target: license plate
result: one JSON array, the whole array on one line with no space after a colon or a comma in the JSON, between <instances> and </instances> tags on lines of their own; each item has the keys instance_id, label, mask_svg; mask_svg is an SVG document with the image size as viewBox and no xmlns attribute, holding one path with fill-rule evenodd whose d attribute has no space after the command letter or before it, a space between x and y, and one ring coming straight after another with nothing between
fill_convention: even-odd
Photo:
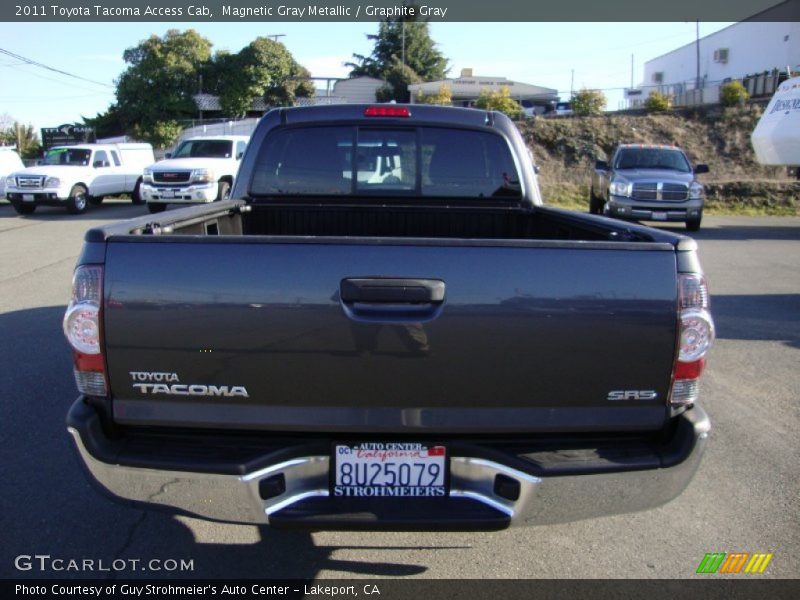
<instances>
[{"instance_id":1,"label":"license plate","mask_svg":"<svg viewBox=\"0 0 800 600\"><path fill-rule=\"evenodd\" d=\"M652 219L658 221L666 221L667 219L667 213L665 212L653 212L652 215Z\"/></svg>"},{"instance_id":2,"label":"license plate","mask_svg":"<svg viewBox=\"0 0 800 600\"><path fill-rule=\"evenodd\" d=\"M36 201L35 200L35 195L33 194L23 194L22 197L23 201L30 202Z\"/></svg>"},{"instance_id":3,"label":"license plate","mask_svg":"<svg viewBox=\"0 0 800 600\"><path fill-rule=\"evenodd\" d=\"M175 196L175 192L171 190L162 190L161 189L160 194L162 198L174 198Z\"/></svg>"},{"instance_id":4,"label":"license plate","mask_svg":"<svg viewBox=\"0 0 800 600\"><path fill-rule=\"evenodd\" d=\"M333 471L331 479L331 495L341 497L442 497L447 495L447 451L444 445L401 442L364 442L355 444L334 444Z\"/></svg>"}]
</instances>

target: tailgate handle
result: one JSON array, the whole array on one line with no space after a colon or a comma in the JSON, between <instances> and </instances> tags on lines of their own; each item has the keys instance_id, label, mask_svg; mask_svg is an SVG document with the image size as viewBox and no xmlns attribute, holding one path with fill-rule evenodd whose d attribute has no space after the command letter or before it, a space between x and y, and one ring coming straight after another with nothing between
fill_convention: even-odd
<instances>
[{"instance_id":1,"label":"tailgate handle","mask_svg":"<svg viewBox=\"0 0 800 600\"><path fill-rule=\"evenodd\" d=\"M340 289L340 296L342 301L346 303L404 304L440 304L444 301L445 293L445 281L433 279L381 278L349 278L341 280Z\"/></svg>"}]
</instances>

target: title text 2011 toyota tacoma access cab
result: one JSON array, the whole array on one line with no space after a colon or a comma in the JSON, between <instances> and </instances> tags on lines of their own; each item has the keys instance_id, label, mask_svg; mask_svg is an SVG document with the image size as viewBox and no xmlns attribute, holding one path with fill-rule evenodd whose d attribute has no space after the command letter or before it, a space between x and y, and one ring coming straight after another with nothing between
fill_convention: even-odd
<instances>
[{"instance_id":1,"label":"title text 2011 toyota tacoma access cab","mask_svg":"<svg viewBox=\"0 0 800 600\"><path fill-rule=\"evenodd\" d=\"M691 479L706 442L710 422L697 404L698 382L713 333L706 288L692 239L617 221L542 207L533 166L519 133L506 117L494 112L413 105L339 106L273 110L262 119L244 156L231 200L132 220L88 231L63 325L74 352L75 376L81 394L68 414L68 428L85 465L97 481L114 495L218 520L310 528L497 529L510 525L554 522L656 507L679 494Z\"/></svg>"}]
</instances>

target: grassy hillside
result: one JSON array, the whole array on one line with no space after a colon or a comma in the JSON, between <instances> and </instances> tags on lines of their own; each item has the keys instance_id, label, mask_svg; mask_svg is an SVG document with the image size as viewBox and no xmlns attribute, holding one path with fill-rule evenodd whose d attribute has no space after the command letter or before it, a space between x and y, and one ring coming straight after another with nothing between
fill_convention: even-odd
<instances>
[{"instance_id":1,"label":"grassy hillside","mask_svg":"<svg viewBox=\"0 0 800 600\"><path fill-rule=\"evenodd\" d=\"M566 117L549 119L539 118L518 124L540 167L540 181L545 202L580 210L588 210L588 182L595 159L608 157L618 143L658 143L675 144L683 148L694 163L708 163L711 173L699 177L707 185L708 213L765 214L800 214L800 182L788 178L786 167L766 167L756 162L749 138L761 115L762 109L759 105L740 108L724 109L716 108L678 113L648 115L612 114L596 117Z\"/></svg>"}]
</instances>

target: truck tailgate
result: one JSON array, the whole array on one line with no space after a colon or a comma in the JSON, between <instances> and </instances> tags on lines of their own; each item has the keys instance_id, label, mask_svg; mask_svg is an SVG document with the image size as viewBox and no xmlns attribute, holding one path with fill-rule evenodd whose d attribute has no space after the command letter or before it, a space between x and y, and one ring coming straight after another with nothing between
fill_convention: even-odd
<instances>
[{"instance_id":1,"label":"truck tailgate","mask_svg":"<svg viewBox=\"0 0 800 600\"><path fill-rule=\"evenodd\" d=\"M665 422L677 331L675 253L670 244L496 241L254 237L249 239L123 236L109 239L106 256L104 331L115 421L127 424L340 432L566 432L659 429Z\"/></svg>"}]
</instances>

